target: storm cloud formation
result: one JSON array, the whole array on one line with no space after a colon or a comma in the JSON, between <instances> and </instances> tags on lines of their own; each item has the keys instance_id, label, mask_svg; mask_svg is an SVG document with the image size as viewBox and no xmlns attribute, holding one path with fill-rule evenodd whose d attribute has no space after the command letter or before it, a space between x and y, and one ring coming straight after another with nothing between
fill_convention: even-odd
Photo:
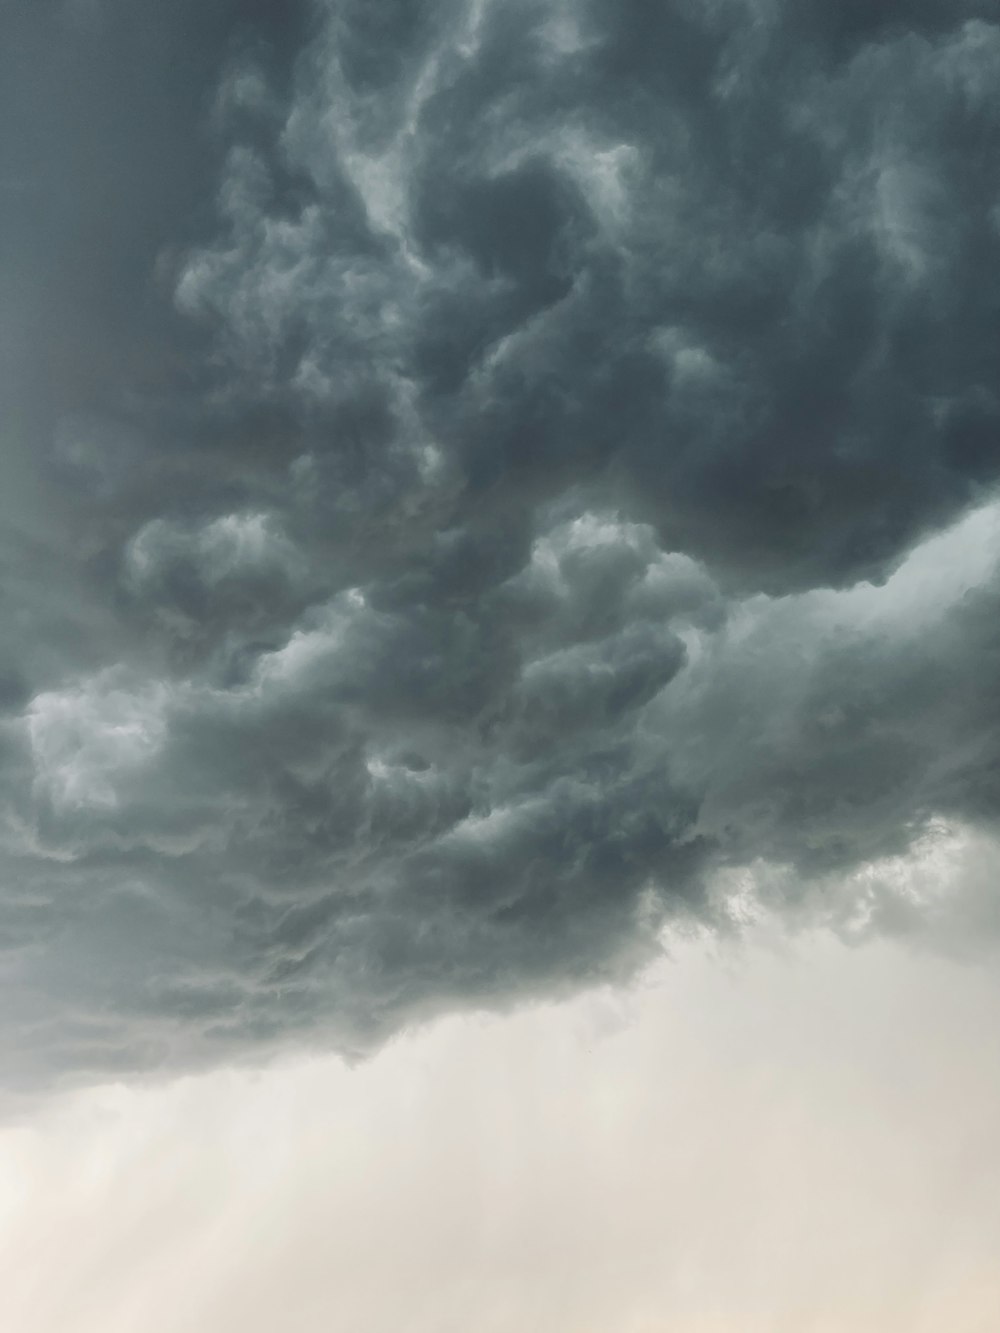
<instances>
[{"instance_id":1,"label":"storm cloud formation","mask_svg":"<svg viewBox=\"0 0 1000 1333\"><path fill-rule=\"evenodd\" d=\"M271 6L77 2L27 8L3 46L24 134L5 146L3 373L12 421L5 482L2 969L4 1066L26 1080L209 1060L294 1035L362 1052L409 1020L453 1004L495 1003L620 974L651 954L663 923L682 918L725 929L740 914L725 886L760 873L784 906L842 882L829 911L842 923L903 930L923 908L879 869L949 826L991 831L1000 808L997 366L1000 362L1000 21L986 0L829 4L816 0L490 0ZM981 894L977 922L997 916Z\"/></svg>"}]
</instances>

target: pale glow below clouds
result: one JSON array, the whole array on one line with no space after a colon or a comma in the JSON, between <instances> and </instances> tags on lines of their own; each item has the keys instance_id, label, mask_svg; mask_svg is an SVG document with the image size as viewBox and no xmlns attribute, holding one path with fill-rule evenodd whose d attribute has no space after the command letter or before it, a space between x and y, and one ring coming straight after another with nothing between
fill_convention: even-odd
<instances>
[{"instance_id":1,"label":"pale glow below clouds","mask_svg":"<svg viewBox=\"0 0 1000 1333\"><path fill-rule=\"evenodd\" d=\"M263 1333L276 1328L316 1333L811 1333L993 1333L1000 1318L1000 1150L1000 1049L993 1038L1000 984L990 965L952 962L883 941L852 949L819 934L789 945L762 931L747 947L687 942L630 990L608 990L502 1017L458 1016L404 1036L353 1071L331 1058L286 1062L259 1073L224 1070L155 1087L111 1086L74 1095L0 1135L0 1291L8 1333Z\"/></svg>"}]
</instances>

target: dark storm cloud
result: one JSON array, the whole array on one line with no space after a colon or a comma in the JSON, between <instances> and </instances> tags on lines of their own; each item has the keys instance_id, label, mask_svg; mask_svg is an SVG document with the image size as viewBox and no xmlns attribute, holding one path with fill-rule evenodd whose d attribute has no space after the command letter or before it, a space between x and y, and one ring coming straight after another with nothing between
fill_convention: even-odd
<instances>
[{"instance_id":1,"label":"dark storm cloud","mask_svg":"<svg viewBox=\"0 0 1000 1333\"><path fill-rule=\"evenodd\" d=\"M665 919L726 925L734 913L717 885L743 866L766 866L783 899L906 850L939 820L991 825L997 811L995 572L990 515L998 467L1000 25L985 4L503 3L459 4L264 6L38 5L3 46L30 146L9 146L4 370L15 410L7 470L7 640L0 672L5 790L7 1066L26 1075L198 1061L299 1033L362 1050L415 1015L618 975L648 954ZM931 592L936 563L960 572Z\"/></svg>"}]
</instances>

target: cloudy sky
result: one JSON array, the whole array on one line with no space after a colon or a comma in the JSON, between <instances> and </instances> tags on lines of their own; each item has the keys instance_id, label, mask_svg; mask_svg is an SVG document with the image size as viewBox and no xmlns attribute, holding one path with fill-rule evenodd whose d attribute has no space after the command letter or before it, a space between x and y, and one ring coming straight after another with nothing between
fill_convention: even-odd
<instances>
[{"instance_id":1,"label":"cloudy sky","mask_svg":"<svg viewBox=\"0 0 1000 1333\"><path fill-rule=\"evenodd\" d=\"M0 7L0 606L0 1265L11 1333L298 1333L804 1333L992 1333L1000 1324L1000 1060L994 1039L1000 1008L1000 14L991 0L10 0Z\"/></svg>"}]
</instances>

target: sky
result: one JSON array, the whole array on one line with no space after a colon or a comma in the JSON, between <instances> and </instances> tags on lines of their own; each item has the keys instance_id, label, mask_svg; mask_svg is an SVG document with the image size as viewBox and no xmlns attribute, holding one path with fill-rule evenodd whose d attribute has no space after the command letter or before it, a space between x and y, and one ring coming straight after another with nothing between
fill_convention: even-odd
<instances>
[{"instance_id":1,"label":"sky","mask_svg":"<svg viewBox=\"0 0 1000 1333\"><path fill-rule=\"evenodd\" d=\"M12 1333L297 1329L678 1333L993 1330L999 1317L996 1123L1000 1107L994 1031L1000 934L1000 446L1000 22L994 0L384 0L13 0L0 8L0 610L0 1264Z\"/></svg>"}]
</instances>

